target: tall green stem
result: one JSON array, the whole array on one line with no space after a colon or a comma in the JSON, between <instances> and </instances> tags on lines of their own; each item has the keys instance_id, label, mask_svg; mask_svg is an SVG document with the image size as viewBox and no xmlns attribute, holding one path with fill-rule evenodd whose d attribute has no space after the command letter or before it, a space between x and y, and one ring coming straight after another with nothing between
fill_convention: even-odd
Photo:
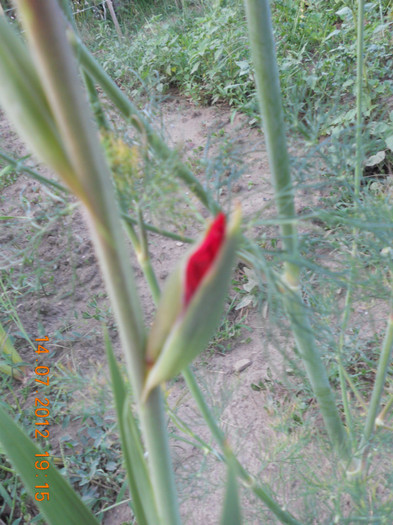
<instances>
[{"instance_id":1,"label":"tall green stem","mask_svg":"<svg viewBox=\"0 0 393 525\"><path fill-rule=\"evenodd\" d=\"M148 455L148 459L151 472L153 486L159 514L160 514L160 525L181 525L175 486L174 472L170 456L167 427L161 387L156 387L150 394L148 400L140 405L139 412L144 432L144 438Z\"/></svg>"},{"instance_id":2,"label":"tall green stem","mask_svg":"<svg viewBox=\"0 0 393 525\"><path fill-rule=\"evenodd\" d=\"M359 196L363 157L362 131L363 119L362 105L363 83L364 51L364 0L358 0L357 33L357 67L356 90L356 114L355 161L354 190L354 206L357 210ZM345 334L349 320L352 301L353 289L356 278L357 246L357 239L359 230L356 226L353 230L353 238L351 254L351 262L349 280L348 286L346 294L337 354L338 360L339 375L343 406L347 422L351 437L352 445L354 445L355 441L352 417L349 407L346 384L344 373L343 351Z\"/></svg>"},{"instance_id":3,"label":"tall green stem","mask_svg":"<svg viewBox=\"0 0 393 525\"><path fill-rule=\"evenodd\" d=\"M256 76L257 92L263 119L263 124L276 199L279 217L292 220L295 216L293 189L290 173L278 73L274 45L269 4L268 0L245 0L251 47ZM298 255L298 244L297 231L293 221L280 223L284 247L290 259L285 265L283 280L283 295L297 347L302 358L312 387L318 402L330 438L336 451L342 460L348 461L351 455L349 443L335 403L335 397L331 389L324 364L318 351L306 308L302 301L299 277L301 267L295 262Z\"/></svg>"},{"instance_id":4,"label":"tall green stem","mask_svg":"<svg viewBox=\"0 0 393 525\"><path fill-rule=\"evenodd\" d=\"M142 407L139 402L145 373L144 354L146 337L140 304L126 251L109 171L99 143L97 132L93 127L89 108L82 94L76 65L66 38L61 13L55 0L18 0L27 36L42 83L71 164L81 183L88 212L88 223L117 321L127 364L127 368L134 394L138 403L144 437L149 455L149 466L160 519L160 525L175 525L180 524L176 493L170 459L167 431L162 410L161 393L157 388Z\"/></svg>"},{"instance_id":5,"label":"tall green stem","mask_svg":"<svg viewBox=\"0 0 393 525\"><path fill-rule=\"evenodd\" d=\"M356 161L354 187L355 199L358 199L360 191L360 184L362 171L363 153L362 134L363 114L362 109L363 87L364 50L364 0L358 0L357 33L357 68L356 91Z\"/></svg>"},{"instance_id":6,"label":"tall green stem","mask_svg":"<svg viewBox=\"0 0 393 525\"><path fill-rule=\"evenodd\" d=\"M255 72L258 98L263 119L263 127L272 176L272 183L274 187L276 201L280 219L284 219L281 228L284 246L288 254L296 254L298 249L298 238L295 224L289 221L295 218L295 210L293 194L293 187L290 175L289 162L285 133L279 81L272 30L269 3L265 0L246 0L246 10L248 21L249 35ZM294 263L286 263L294 278L298 276L300 268ZM291 219L286 223L285 219Z\"/></svg>"}]
</instances>

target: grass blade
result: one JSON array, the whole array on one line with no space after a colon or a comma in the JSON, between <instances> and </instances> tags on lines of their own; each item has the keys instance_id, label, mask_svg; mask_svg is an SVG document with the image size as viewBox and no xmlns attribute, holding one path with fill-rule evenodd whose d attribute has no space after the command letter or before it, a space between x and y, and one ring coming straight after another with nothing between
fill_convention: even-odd
<instances>
[{"instance_id":1,"label":"grass blade","mask_svg":"<svg viewBox=\"0 0 393 525\"><path fill-rule=\"evenodd\" d=\"M49 463L49 467L45 471L48 477L44 477L43 470L35 469L35 461L45 460L35 456L43 453L24 433L0 405L0 418L1 422L0 433L0 442L5 453L21 477L30 494L34 498L36 493L41 494L44 490L49 490L49 499L45 499L41 502L35 502L50 525L98 525L98 522L90 511L83 503L68 483L61 475L56 468ZM42 486L43 483L49 485L49 489L37 489L36 486Z\"/></svg>"}]
</instances>

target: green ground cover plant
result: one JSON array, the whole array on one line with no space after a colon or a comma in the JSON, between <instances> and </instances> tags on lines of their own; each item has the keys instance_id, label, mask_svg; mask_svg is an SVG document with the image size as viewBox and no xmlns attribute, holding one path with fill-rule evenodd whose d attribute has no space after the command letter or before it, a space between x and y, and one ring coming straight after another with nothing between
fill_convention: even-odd
<instances>
[{"instance_id":1,"label":"green ground cover plant","mask_svg":"<svg viewBox=\"0 0 393 525\"><path fill-rule=\"evenodd\" d=\"M246 24L241 2L229 2L224 7L220 4L204 5L202 9L186 8L177 16L158 15L149 19L133 38L133 42L117 42L109 47L107 28L97 34L91 44L101 55L101 63L108 73L134 93L142 82L147 90L152 83L160 93L175 86L195 100L210 103L223 102L256 116L257 108L254 76L252 70ZM327 4L321 1L305 2L287 1L272 2L272 16L274 24L279 68L285 114L288 125L303 134L307 139L314 141L320 136L339 132L354 123L354 69L356 65L356 3L337 1ZM390 51L391 45L392 7L390 3L378 1L366 3L365 39L367 44L364 84L364 114L373 126L382 129L378 123L386 110L382 101L390 97L392 82L390 74L392 63Z\"/></svg>"}]
</instances>

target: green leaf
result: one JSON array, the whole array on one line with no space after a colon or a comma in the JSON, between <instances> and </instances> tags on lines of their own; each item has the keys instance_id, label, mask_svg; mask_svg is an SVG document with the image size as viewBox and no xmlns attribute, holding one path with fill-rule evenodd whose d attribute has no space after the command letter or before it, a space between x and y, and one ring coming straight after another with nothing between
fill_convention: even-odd
<instances>
[{"instance_id":1,"label":"green leaf","mask_svg":"<svg viewBox=\"0 0 393 525\"><path fill-rule=\"evenodd\" d=\"M22 138L39 157L62 175L71 186L75 177L59 136L54 120L37 74L32 64L32 59L27 49L10 25L5 21L5 17L0 17L0 103L9 118Z\"/></svg>"},{"instance_id":2,"label":"green leaf","mask_svg":"<svg viewBox=\"0 0 393 525\"><path fill-rule=\"evenodd\" d=\"M347 7L344 7L335 12L336 15L343 19L353 17L353 14L350 8L346 6Z\"/></svg>"},{"instance_id":3,"label":"green leaf","mask_svg":"<svg viewBox=\"0 0 393 525\"><path fill-rule=\"evenodd\" d=\"M2 325L0 323L0 358L3 353L9 356L9 360L13 363L18 364L22 363L22 360L17 351L14 347L11 341L7 335ZM8 375L14 375L16 379L21 380L26 367L24 367L20 370L12 367L8 364L4 364L0 361L0 372L4 372Z\"/></svg>"},{"instance_id":4,"label":"green leaf","mask_svg":"<svg viewBox=\"0 0 393 525\"><path fill-rule=\"evenodd\" d=\"M36 503L49 525L99 525L97 521L91 512L83 503L68 483L50 462L50 458L35 456L43 452L27 436L0 405L0 442L5 453L16 470L20 475L26 487L35 502L35 495L45 498L42 502L36 501ZM39 462L49 460L49 467L41 471L34 466L37 460L40 467L47 464ZM35 488L49 483L49 489ZM49 492L49 500L40 494Z\"/></svg>"},{"instance_id":5,"label":"green leaf","mask_svg":"<svg viewBox=\"0 0 393 525\"><path fill-rule=\"evenodd\" d=\"M372 167L379 164L384 160L386 156L385 151L382 150L371 156L365 161L365 166L370 167Z\"/></svg>"},{"instance_id":6,"label":"green leaf","mask_svg":"<svg viewBox=\"0 0 393 525\"><path fill-rule=\"evenodd\" d=\"M196 62L192 68L190 72L190 74L191 74L195 73L198 69L200 65L200 62Z\"/></svg>"},{"instance_id":7,"label":"green leaf","mask_svg":"<svg viewBox=\"0 0 393 525\"><path fill-rule=\"evenodd\" d=\"M228 458L228 475L223 510L220 523L223 525L241 525L242 523L241 510L238 492L238 487L236 473L236 469L234 461Z\"/></svg>"},{"instance_id":8,"label":"green leaf","mask_svg":"<svg viewBox=\"0 0 393 525\"><path fill-rule=\"evenodd\" d=\"M105 332L105 340L107 355L111 376L112 386L115 402L122 447L132 499L133 509L139 525L157 525L159 521L154 501L154 496L145 459L140 435L137 424L128 401L128 392L122 376L118 367L107 332Z\"/></svg>"},{"instance_id":9,"label":"green leaf","mask_svg":"<svg viewBox=\"0 0 393 525\"><path fill-rule=\"evenodd\" d=\"M393 150L393 135L392 135L385 139L385 141L387 146L392 152Z\"/></svg>"}]
</instances>

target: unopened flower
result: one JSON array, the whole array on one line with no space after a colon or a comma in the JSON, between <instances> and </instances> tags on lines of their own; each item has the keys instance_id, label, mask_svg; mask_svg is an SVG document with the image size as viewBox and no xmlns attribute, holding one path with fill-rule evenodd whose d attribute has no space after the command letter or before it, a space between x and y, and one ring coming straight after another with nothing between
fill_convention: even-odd
<instances>
[{"instance_id":1,"label":"unopened flower","mask_svg":"<svg viewBox=\"0 0 393 525\"><path fill-rule=\"evenodd\" d=\"M202 243L187 260L185 283L185 294L184 298L185 306L187 306L202 280L204 276L212 265L220 249L225 238L226 218L224 214L220 212L210 227L206 234L205 238Z\"/></svg>"},{"instance_id":2,"label":"unopened flower","mask_svg":"<svg viewBox=\"0 0 393 525\"><path fill-rule=\"evenodd\" d=\"M219 323L230 280L238 242L240 226L240 210L237 209L228 225L224 213L219 213L207 231L201 242L181 264L170 277L159 304L156 317L148 339L146 355L147 372L143 395L145 399L150 391L162 382L174 377L194 359L205 347Z\"/></svg>"}]
</instances>

